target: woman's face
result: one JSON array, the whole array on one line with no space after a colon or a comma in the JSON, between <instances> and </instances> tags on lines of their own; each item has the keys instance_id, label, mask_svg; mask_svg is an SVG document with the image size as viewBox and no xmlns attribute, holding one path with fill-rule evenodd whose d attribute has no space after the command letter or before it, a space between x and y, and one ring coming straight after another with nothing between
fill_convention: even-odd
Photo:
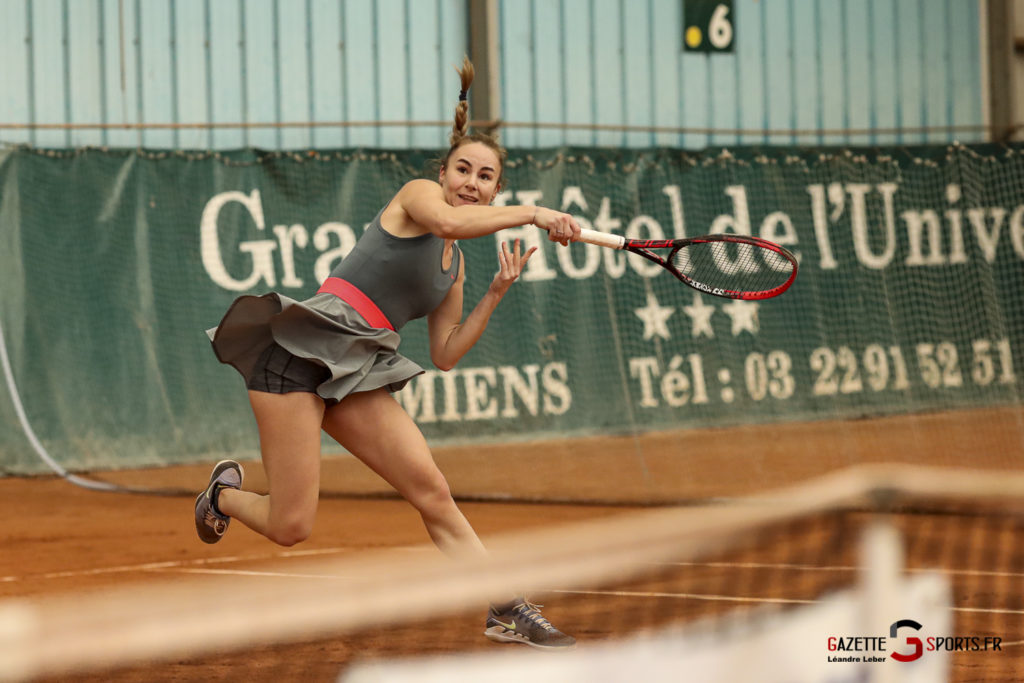
<instances>
[{"instance_id":1,"label":"woman's face","mask_svg":"<svg viewBox=\"0 0 1024 683\"><path fill-rule=\"evenodd\" d=\"M450 156L445 167L441 168L439 181L443 189L446 201L452 206L471 205L489 205L500 189L498 182L501 175L501 166L497 154L485 144L477 142L471 142L457 148Z\"/></svg>"}]
</instances>

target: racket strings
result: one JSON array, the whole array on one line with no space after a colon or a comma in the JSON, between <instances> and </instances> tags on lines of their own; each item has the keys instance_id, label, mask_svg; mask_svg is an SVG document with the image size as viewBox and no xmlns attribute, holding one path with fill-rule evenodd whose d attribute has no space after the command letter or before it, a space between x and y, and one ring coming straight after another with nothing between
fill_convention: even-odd
<instances>
[{"instance_id":1,"label":"racket strings","mask_svg":"<svg viewBox=\"0 0 1024 683\"><path fill-rule=\"evenodd\" d=\"M766 292L782 286L788 281L793 271L793 266L786 258L772 250L745 243L722 242L693 242L672 254L673 266L687 277L710 288L736 292Z\"/></svg>"}]
</instances>

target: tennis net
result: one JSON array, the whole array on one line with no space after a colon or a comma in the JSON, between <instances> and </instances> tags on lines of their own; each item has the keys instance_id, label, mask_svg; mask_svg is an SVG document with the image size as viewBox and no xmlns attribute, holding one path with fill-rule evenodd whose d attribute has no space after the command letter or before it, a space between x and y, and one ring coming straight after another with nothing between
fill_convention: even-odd
<instances>
[{"instance_id":1,"label":"tennis net","mask_svg":"<svg viewBox=\"0 0 1024 683\"><path fill-rule=\"evenodd\" d=\"M613 680L639 680L619 674L634 665L655 680L676 680L664 671L707 672L700 681L769 680L790 680L1007 681L1024 666L1024 576L1019 571L1024 538L1024 478L1017 474L898 466L867 466L828 475L807 483L704 507L670 507L628 512L600 520L493 538L488 557L456 565L432 552L387 551L339 560L305 560L286 569L295 580L281 583L282 567L269 566L243 575L194 577L77 595L0 604L0 679L57 681L222 680L401 680L411 665L428 680L470 680L476 667L487 666L496 680L585 680L597 665ZM487 597L525 588L533 600L552 600L551 620L581 641L573 654L538 657L488 643L481 635ZM401 662L401 657L428 655L430 661Z\"/></svg>"}]
</instances>

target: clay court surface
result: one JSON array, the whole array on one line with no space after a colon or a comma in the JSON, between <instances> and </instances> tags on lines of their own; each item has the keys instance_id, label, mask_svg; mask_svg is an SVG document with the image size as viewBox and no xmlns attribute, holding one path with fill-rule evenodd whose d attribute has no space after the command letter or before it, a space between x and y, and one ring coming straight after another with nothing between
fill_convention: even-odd
<instances>
[{"instance_id":1,"label":"clay court surface","mask_svg":"<svg viewBox=\"0 0 1024 683\"><path fill-rule=\"evenodd\" d=\"M209 607L211 620L234 600L243 600L246 577L273 568L281 581L302 580L287 573L288 564L313 557L341 557L373 549L405 548L411 557L433 552L416 512L399 500L348 498L334 493L386 491L352 459L344 456L325 459L323 496L313 537L296 548L279 548L238 524L217 546L207 546L195 539L191 497L93 492L52 477L0 479L0 506L4 521L0 559L0 598L87 594L112 586L191 577L205 573L238 576L239 593ZM985 469L1004 468L1020 454L1006 452L1007 444L1019 446L1020 409L1015 408L902 419L732 429L437 450L437 458L456 492L484 492L500 481L520 499L574 497L584 500L703 498L739 495L816 476L837 465L890 460L928 464L955 464L968 453L974 466ZM355 658L455 650L502 649L482 637L484 610L471 618L444 619L443 638L426 639L414 629L388 628L313 642L214 657L180 658L148 666L60 680L149 681L240 680L285 680L301 661L301 680L330 681ZM965 559L964 572L952 574L960 635L998 634L1005 646L1001 653L963 653L954 656L954 681L1024 680L1024 566L1013 548L1024 547L1024 532L1001 521L996 531L1002 547L964 547L954 551ZM626 513L629 505L520 502L465 502L461 507L482 537ZM128 485L196 489L202 487L212 462L196 466L96 474L100 478ZM550 600L544 615L582 640L607 638L612 629L592 624L573 610L574 600ZM908 535L934 525L935 519L912 515L899 522ZM259 463L246 463L247 489L263 485ZM987 565L1000 574L998 592L980 569ZM811 646L812 655L825 657L824 647ZM969 433L957 427L970 419Z\"/></svg>"}]
</instances>

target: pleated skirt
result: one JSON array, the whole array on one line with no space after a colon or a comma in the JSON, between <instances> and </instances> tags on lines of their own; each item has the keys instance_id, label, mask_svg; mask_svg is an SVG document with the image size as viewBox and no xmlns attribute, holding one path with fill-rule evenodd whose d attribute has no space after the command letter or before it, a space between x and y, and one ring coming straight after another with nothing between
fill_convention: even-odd
<instances>
[{"instance_id":1,"label":"pleated skirt","mask_svg":"<svg viewBox=\"0 0 1024 683\"><path fill-rule=\"evenodd\" d=\"M238 298L231 305L218 326L207 331L217 358L223 363L233 366L244 378L248 388L279 393L296 390L314 391L331 405L352 393L386 387L393 392L401 390L409 380L425 371L419 365L398 353L400 335L393 330L373 327L349 304L331 293L321 293L301 302L275 292L259 296L245 295Z\"/></svg>"}]
</instances>

